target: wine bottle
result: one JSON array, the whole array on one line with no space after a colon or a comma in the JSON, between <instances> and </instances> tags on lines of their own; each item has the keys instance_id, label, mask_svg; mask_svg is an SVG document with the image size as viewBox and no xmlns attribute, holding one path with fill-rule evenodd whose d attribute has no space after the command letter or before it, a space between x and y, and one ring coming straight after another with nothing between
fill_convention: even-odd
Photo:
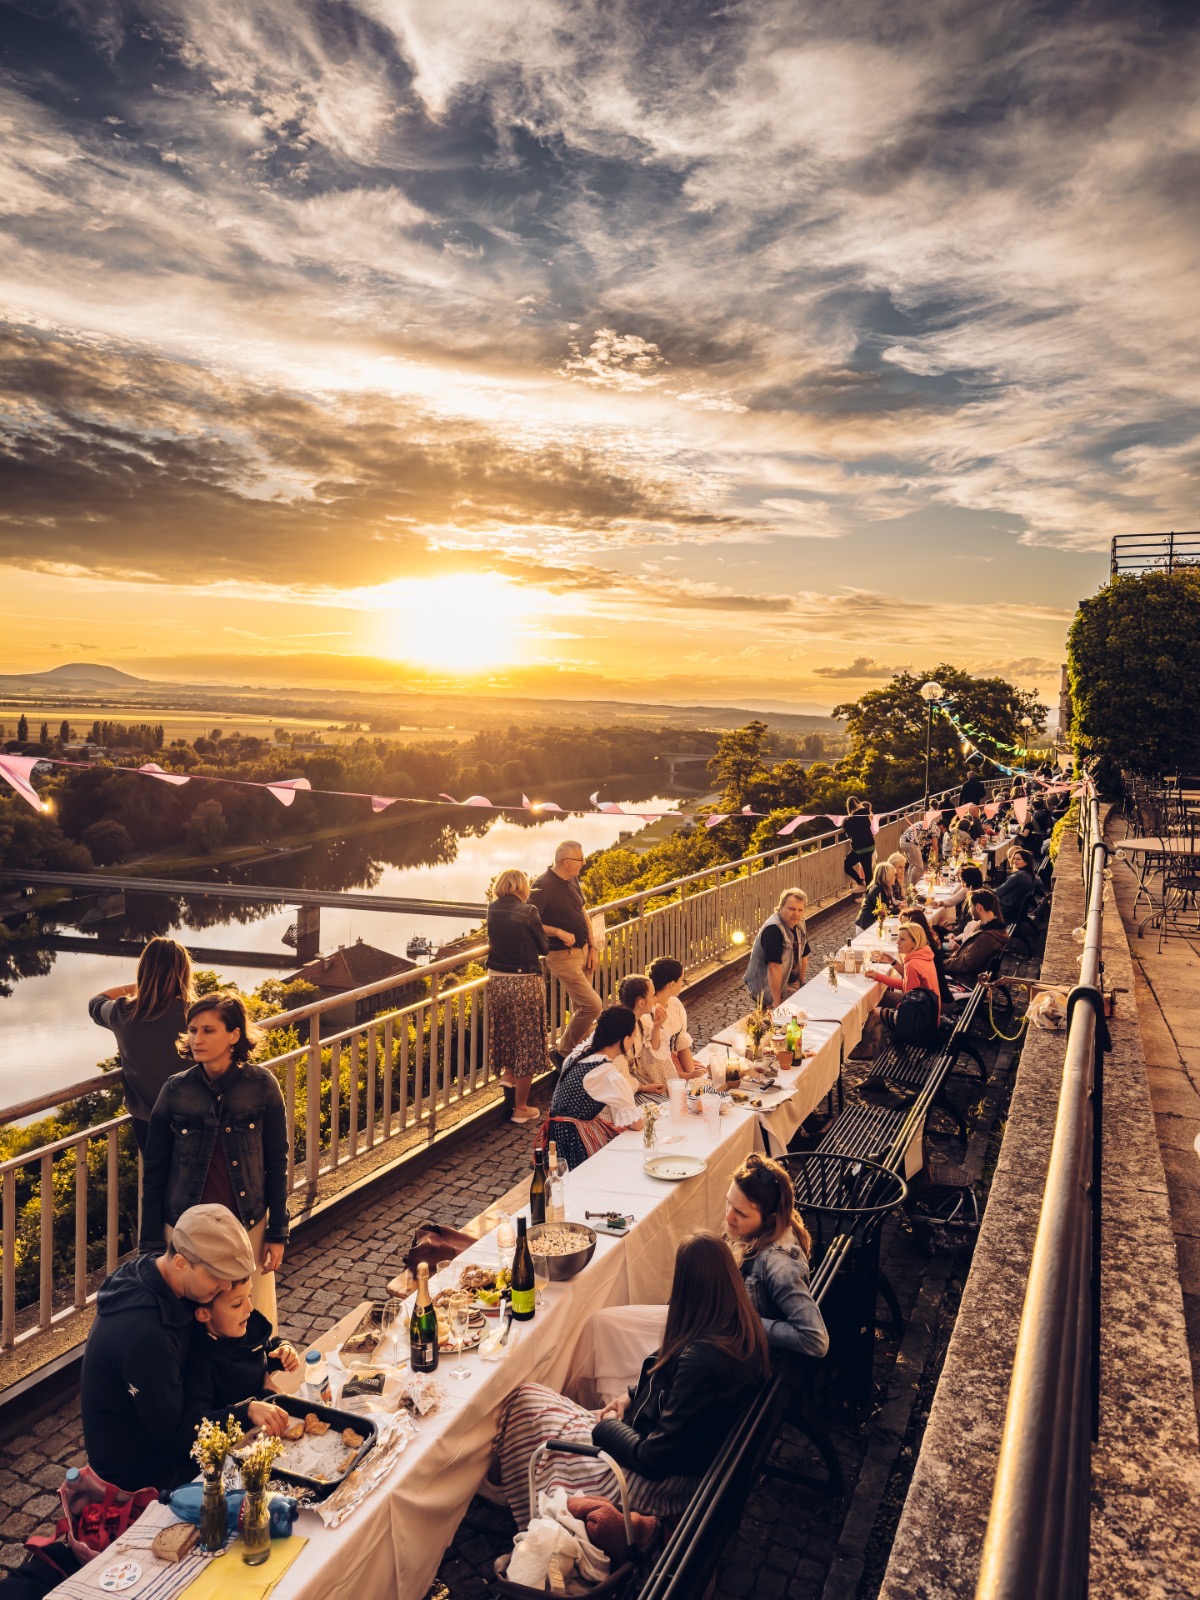
<instances>
[{"instance_id":1,"label":"wine bottle","mask_svg":"<svg viewBox=\"0 0 1200 1600\"><path fill-rule=\"evenodd\" d=\"M410 1367L413 1372L430 1373L437 1369L439 1357L439 1347L436 1311L430 1297L428 1263L421 1262L417 1269L417 1292L410 1324Z\"/></svg>"},{"instance_id":2,"label":"wine bottle","mask_svg":"<svg viewBox=\"0 0 1200 1600\"><path fill-rule=\"evenodd\" d=\"M556 1142L552 1140L548 1142L547 1157L548 1168L546 1214L548 1224L561 1224L565 1222L565 1176L558 1164Z\"/></svg>"},{"instance_id":3,"label":"wine bottle","mask_svg":"<svg viewBox=\"0 0 1200 1600\"><path fill-rule=\"evenodd\" d=\"M530 1220L533 1226L546 1224L546 1173L544 1161L544 1152L538 1148L534 1154L534 1171L530 1186L529 1198Z\"/></svg>"},{"instance_id":4,"label":"wine bottle","mask_svg":"<svg viewBox=\"0 0 1200 1600\"><path fill-rule=\"evenodd\" d=\"M533 1319L535 1310L535 1281L532 1257L526 1234L526 1219L521 1215L516 1219L517 1235L511 1272L511 1306L514 1319L522 1321Z\"/></svg>"}]
</instances>

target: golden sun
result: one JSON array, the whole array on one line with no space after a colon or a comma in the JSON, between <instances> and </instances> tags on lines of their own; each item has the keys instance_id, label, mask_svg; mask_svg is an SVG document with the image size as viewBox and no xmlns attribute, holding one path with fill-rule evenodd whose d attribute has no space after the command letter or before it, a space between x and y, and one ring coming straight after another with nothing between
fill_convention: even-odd
<instances>
[{"instance_id":1,"label":"golden sun","mask_svg":"<svg viewBox=\"0 0 1200 1600\"><path fill-rule=\"evenodd\" d=\"M531 637L529 618L552 603L549 595L519 587L494 573L462 573L426 579L401 579L377 592L376 603L385 610L375 627L381 653L416 666L454 674L474 674L525 660Z\"/></svg>"}]
</instances>

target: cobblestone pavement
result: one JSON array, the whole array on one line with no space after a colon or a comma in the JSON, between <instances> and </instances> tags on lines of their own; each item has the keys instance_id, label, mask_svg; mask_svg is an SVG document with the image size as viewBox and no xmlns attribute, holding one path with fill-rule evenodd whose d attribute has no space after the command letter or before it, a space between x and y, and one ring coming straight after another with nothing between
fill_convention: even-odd
<instances>
[{"instance_id":1,"label":"cobblestone pavement","mask_svg":"<svg viewBox=\"0 0 1200 1600\"><path fill-rule=\"evenodd\" d=\"M528 1171L529 1138L506 1124L479 1132L467 1160L461 1151L448 1154L414 1180L398 1175L373 1193L369 1204L349 1219L298 1243L289 1255L279 1285L281 1332L302 1346L334 1322L347 1305L367 1296L382 1297L418 1222L430 1216L460 1224L476 1215ZM719 1570L715 1600L735 1600L749 1593L813 1600L820 1596L843 1522L844 1504L769 1477L762 1482ZM23 1557L21 1543L30 1533L49 1531L58 1510L57 1493L66 1466L83 1462L78 1398L72 1398L7 1445L0 1481L5 1519L0 1524L0 1567L14 1568ZM478 1499L473 1502L439 1573L441 1592L452 1600L476 1600L486 1593L494 1556L511 1547L512 1523L507 1513ZM736 974L723 974L702 986L689 1008L693 1034L701 1040L743 1015L749 1002ZM885 1236L883 1261L908 1317L930 1261L916 1252L905 1229L892 1226ZM809 928L817 967L848 937L855 907L846 903L821 914ZM849 1485L853 1484L871 1432L869 1420L834 1423L832 1431ZM777 1453L782 1464L812 1471L816 1460L802 1438L786 1429ZM888 1365L896 1360L897 1336L880 1332L876 1368L881 1405L886 1397Z\"/></svg>"}]
</instances>

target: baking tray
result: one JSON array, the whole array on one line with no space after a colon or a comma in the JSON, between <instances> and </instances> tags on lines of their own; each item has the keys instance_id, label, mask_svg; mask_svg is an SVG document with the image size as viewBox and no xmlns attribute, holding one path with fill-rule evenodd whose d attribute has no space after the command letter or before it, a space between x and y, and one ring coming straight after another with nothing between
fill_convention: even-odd
<instances>
[{"instance_id":1,"label":"baking tray","mask_svg":"<svg viewBox=\"0 0 1200 1600\"><path fill-rule=\"evenodd\" d=\"M330 1493L359 1465L375 1443L378 1432L377 1426L369 1417L306 1400L302 1397L277 1393L271 1400L293 1416L302 1419L311 1413L330 1425L330 1431L339 1434L347 1427L363 1437L363 1442L343 1471L326 1482L289 1469L286 1465L286 1450L273 1467L272 1476L301 1486L310 1490L315 1498L321 1499Z\"/></svg>"}]
</instances>

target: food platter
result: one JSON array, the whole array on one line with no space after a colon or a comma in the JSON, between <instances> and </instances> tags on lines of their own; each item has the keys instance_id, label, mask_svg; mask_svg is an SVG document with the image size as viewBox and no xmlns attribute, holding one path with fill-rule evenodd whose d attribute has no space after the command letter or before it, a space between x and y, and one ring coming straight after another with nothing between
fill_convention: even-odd
<instances>
[{"instance_id":1,"label":"food platter","mask_svg":"<svg viewBox=\"0 0 1200 1600\"><path fill-rule=\"evenodd\" d=\"M377 1434L377 1426L367 1417L281 1393L273 1401L301 1423L311 1415L324 1427L321 1433L302 1432L298 1439L283 1438L284 1452L273 1469L274 1477L312 1489L318 1498L330 1493L361 1461L374 1444ZM351 1436L360 1442L351 1444Z\"/></svg>"},{"instance_id":2,"label":"food platter","mask_svg":"<svg viewBox=\"0 0 1200 1600\"><path fill-rule=\"evenodd\" d=\"M675 1182L701 1175L707 1170L707 1163L703 1158L684 1154L678 1155L660 1155L646 1158L643 1169L648 1176L663 1181Z\"/></svg>"}]
</instances>

